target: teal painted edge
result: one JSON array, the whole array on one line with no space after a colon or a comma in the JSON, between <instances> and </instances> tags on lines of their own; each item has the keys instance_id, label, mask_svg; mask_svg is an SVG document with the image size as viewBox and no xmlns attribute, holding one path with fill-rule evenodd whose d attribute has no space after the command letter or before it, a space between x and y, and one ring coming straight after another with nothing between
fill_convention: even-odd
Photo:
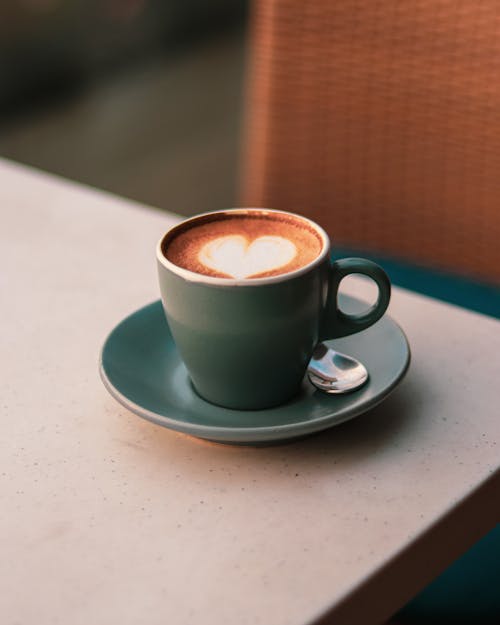
<instances>
[{"instance_id":1,"label":"teal painted edge","mask_svg":"<svg viewBox=\"0 0 500 625\"><path fill-rule=\"evenodd\" d=\"M486 625L500 623L500 565L500 524L499 524L449 567L401 610L396 616L404 623L422 625L453 623L457 625ZM500 319L500 287L440 270L436 270L360 250L337 247L332 255L334 260L345 257L356 256L367 258L379 264L387 273L393 284L438 299Z\"/></svg>"},{"instance_id":2,"label":"teal painted edge","mask_svg":"<svg viewBox=\"0 0 500 625\"><path fill-rule=\"evenodd\" d=\"M333 259L355 256L367 258L379 264L387 273L393 284L438 299L496 318L500 318L500 285L477 281L457 274L411 264L407 262L357 249L343 248L334 248Z\"/></svg>"}]
</instances>

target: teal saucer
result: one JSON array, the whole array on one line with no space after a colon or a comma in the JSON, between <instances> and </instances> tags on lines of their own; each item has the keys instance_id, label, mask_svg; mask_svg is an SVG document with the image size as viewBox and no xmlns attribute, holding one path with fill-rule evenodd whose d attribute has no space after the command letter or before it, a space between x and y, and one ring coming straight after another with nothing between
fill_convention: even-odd
<instances>
[{"instance_id":1,"label":"teal saucer","mask_svg":"<svg viewBox=\"0 0 500 625\"><path fill-rule=\"evenodd\" d=\"M328 342L336 349L360 359L368 369L370 379L361 389L345 395L329 395L317 390L305 378L298 395L285 404L271 409L243 411L223 408L206 402L194 391L185 368L178 354L166 321L161 303L157 301L140 309L123 320L114 328L106 340L101 353L100 372L104 384L113 397L134 413L159 425L204 439L221 443L257 445L282 442L305 436L339 424L368 411L388 396L405 375L410 362L410 351L405 335L398 325L387 315L370 328L357 334ZM344 310L367 306L353 298L341 295L341 305Z\"/></svg>"}]
</instances>

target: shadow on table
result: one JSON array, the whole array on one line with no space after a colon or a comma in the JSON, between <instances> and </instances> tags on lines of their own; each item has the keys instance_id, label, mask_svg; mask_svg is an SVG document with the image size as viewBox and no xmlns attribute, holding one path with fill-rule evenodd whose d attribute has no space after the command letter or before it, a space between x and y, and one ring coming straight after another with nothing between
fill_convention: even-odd
<instances>
[{"instance_id":1,"label":"shadow on table","mask_svg":"<svg viewBox=\"0 0 500 625\"><path fill-rule=\"evenodd\" d=\"M404 383L379 405L363 414L342 424L314 434L294 442L289 443L290 450L294 453L300 454L305 462L310 455L315 458L318 450L328 449L333 453L347 453L350 461L354 463L383 450L387 445L394 444L399 438L408 436L408 429L412 427L414 412L411 404L410 397L415 394L411 390L415 383L409 378Z\"/></svg>"},{"instance_id":2,"label":"shadow on table","mask_svg":"<svg viewBox=\"0 0 500 625\"><path fill-rule=\"evenodd\" d=\"M188 453L196 454L196 462L189 466L196 476L214 466L214 462L234 462L248 467L254 463L265 464L271 472L273 466L282 473L284 463L292 472L317 468L321 458L321 468L330 465L351 465L364 462L366 459L385 452L387 446L407 447L413 431L416 426L416 412L413 399L417 392L414 388L418 383L409 376L394 392L379 405L356 418L339 425L300 439L275 445L257 446L228 445L201 440L188 435L178 433L143 422L143 445L147 447L147 453L168 459L169 464L176 461L172 457L178 454L185 458Z\"/></svg>"}]
</instances>

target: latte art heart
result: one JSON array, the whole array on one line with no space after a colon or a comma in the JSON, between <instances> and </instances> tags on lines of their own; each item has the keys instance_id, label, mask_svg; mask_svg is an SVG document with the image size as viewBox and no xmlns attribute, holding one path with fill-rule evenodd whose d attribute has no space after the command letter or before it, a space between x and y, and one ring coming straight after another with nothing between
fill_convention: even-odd
<instances>
[{"instance_id":1,"label":"latte art heart","mask_svg":"<svg viewBox=\"0 0 500 625\"><path fill-rule=\"evenodd\" d=\"M258 209L247 209L200 215L188 220L176 227L165 236L161 243L161 250L167 261L188 271L213 278L230 278L243 280L250 285L252 279L273 277L292 273L307 266L318 258L323 251L326 255L325 242L320 232L299 216L276 211L262 212Z\"/></svg>"},{"instance_id":2,"label":"latte art heart","mask_svg":"<svg viewBox=\"0 0 500 625\"><path fill-rule=\"evenodd\" d=\"M250 242L242 235L228 235L211 240L202 247L198 255L198 259L205 267L238 279L246 278L266 272L275 270L287 264L295 258L297 251L296 245L284 237L273 235L261 236Z\"/></svg>"}]
</instances>

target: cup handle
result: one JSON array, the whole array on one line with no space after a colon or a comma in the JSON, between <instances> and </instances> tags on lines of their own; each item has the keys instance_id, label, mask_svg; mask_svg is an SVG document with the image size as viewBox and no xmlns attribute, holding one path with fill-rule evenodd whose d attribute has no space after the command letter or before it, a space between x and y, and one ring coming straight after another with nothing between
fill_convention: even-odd
<instances>
[{"instance_id":1,"label":"cup handle","mask_svg":"<svg viewBox=\"0 0 500 625\"><path fill-rule=\"evenodd\" d=\"M320 330L320 340L324 340L346 336L356 333L370 326L380 319L387 309L390 300L391 290L390 280L384 270L374 262L361 258L345 258L333 262L329 270L329 276L327 297L322 326ZM346 314L338 307L338 291L341 280L349 274L363 274L374 280L378 287L378 298L374 305L362 314Z\"/></svg>"}]
</instances>

